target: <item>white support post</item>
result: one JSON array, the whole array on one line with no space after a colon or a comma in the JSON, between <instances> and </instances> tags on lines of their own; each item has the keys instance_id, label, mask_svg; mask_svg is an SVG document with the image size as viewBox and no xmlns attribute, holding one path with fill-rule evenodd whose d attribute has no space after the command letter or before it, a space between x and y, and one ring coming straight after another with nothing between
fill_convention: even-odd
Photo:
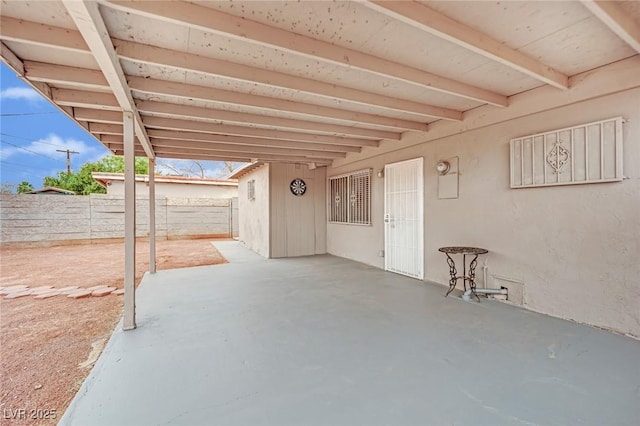
<instances>
[{"instance_id":1,"label":"white support post","mask_svg":"<svg viewBox=\"0 0 640 426\"><path fill-rule=\"evenodd\" d=\"M150 248L149 271L153 275L156 271L156 235L155 200L155 159L150 158L148 159L149 187L149 246Z\"/></svg>"},{"instance_id":2,"label":"white support post","mask_svg":"<svg viewBox=\"0 0 640 426\"><path fill-rule=\"evenodd\" d=\"M124 152L125 174L125 251L124 296L124 309L123 330L131 330L136 328L135 315L135 267L136 233L135 225L136 213L135 174L135 163L134 116L132 112L125 111L123 114L123 130Z\"/></svg>"}]
</instances>

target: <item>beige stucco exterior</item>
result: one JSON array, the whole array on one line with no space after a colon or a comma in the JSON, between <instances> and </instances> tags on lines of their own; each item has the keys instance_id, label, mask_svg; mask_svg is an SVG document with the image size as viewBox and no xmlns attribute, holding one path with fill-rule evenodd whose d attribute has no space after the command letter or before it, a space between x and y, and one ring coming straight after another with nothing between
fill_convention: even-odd
<instances>
[{"instance_id":1,"label":"beige stucco exterior","mask_svg":"<svg viewBox=\"0 0 640 426\"><path fill-rule=\"evenodd\" d=\"M269 173L271 165L265 164L250 173L240 177L238 189L239 217L239 240L243 242L248 248L265 257L269 257L270 222L269 197L269 186L270 178ZM248 185L251 180L255 180L255 196L253 200L248 199Z\"/></svg>"},{"instance_id":2,"label":"beige stucco exterior","mask_svg":"<svg viewBox=\"0 0 640 426\"><path fill-rule=\"evenodd\" d=\"M311 170L307 165L282 163L264 164L239 178L239 238L250 248L263 256L273 258L302 256L326 253L326 210L325 206L326 190L326 168L322 167ZM298 177L305 181L307 190L303 196L294 196L290 190L290 182ZM248 181L255 180L255 200L249 200L247 191Z\"/></svg>"},{"instance_id":3,"label":"beige stucco exterior","mask_svg":"<svg viewBox=\"0 0 640 426\"><path fill-rule=\"evenodd\" d=\"M374 151L349 158L343 166L328 169L330 176L368 167L379 170L389 163L419 157L424 157L425 266L426 280L446 284L449 278L444 256L437 251L439 247L449 245L469 245L487 248L491 252L482 259L478 272L482 281L482 266L486 266L488 286L500 284L504 278L524 283L524 306L533 310L607 328L640 337L640 233L640 90L635 89L537 113L424 143L407 138L404 149L402 142L382 155ZM621 182L539 188L509 189L509 139L524 135L622 115L627 121L623 126L625 179ZM383 178L374 178L372 185L372 227L331 224L327 225L327 247L329 253L381 267L385 264L378 252L384 248L383 209ZM455 199L438 199L436 162L451 157L459 157L459 197Z\"/></svg>"}]
</instances>

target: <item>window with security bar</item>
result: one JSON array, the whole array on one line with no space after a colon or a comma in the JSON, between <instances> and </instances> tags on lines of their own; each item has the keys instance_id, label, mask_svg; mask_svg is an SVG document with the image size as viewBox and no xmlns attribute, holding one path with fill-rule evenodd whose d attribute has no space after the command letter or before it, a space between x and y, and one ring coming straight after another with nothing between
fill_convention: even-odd
<instances>
[{"instance_id":1,"label":"window with security bar","mask_svg":"<svg viewBox=\"0 0 640 426\"><path fill-rule=\"evenodd\" d=\"M329 211L328 218L330 223L337 223L363 225L371 225L371 168L329 178L328 193L329 201L328 199Z\"/></svg>"}]
</instances>

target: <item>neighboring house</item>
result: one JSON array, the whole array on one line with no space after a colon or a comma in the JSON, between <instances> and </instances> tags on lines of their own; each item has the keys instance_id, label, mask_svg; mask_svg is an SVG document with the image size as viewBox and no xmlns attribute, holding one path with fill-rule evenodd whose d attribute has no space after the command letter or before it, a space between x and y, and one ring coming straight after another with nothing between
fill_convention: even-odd
<instances>
[{"instance_id":1,"label":"neighboring house","mask_svg":"<svg viewBox=\"0 0 640 426\"><path fill-rule=\"evenodd\" d=\"M156 196L172 197L226 199L237 197L237 189L238 185L237 180L229 179L196 178L176 176L155 176L155 186ZM91 175L99 184L106 188L108 195L124 195L124 174L118 173L109 173L95 172ZM146 175L136 175L136 191L137 197L142 198L148 197L148 187L149 177Z\"/></svg>"},{"instance_id":2,"label":"neighboring house","mask_svg":"<svg viewBox=\"0 0 640 426\"><path fill-rule=\"evenodd\" d=\"M43 195L41 194L52 195L75 195L77 194L73 191L63 189L54 187L44 187L44 188L33 190L28 192L27 194L38 194Z\"/></svg>"}]
</instances>

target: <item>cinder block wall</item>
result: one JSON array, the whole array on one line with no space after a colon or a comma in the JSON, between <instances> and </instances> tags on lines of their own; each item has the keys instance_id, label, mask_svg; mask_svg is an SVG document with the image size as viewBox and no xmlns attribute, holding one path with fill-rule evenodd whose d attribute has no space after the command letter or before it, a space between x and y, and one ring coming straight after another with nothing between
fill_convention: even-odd
<instances>
[{"instance_id":1,"label":"cinder block wall","mask_svg":"<svg viewBox=\"0 0 640 426\"><path fill-rule=\"evenodd\" d=\"M1 244L87 242L124 237L124 200L122 196L95 194L87 196L41 195L0 195L0 240ZM233 225L231 213L231 199L181 198L157 197L156 202L156 234L158 238L174 238L193 236L230 236ZM149 199L136 199L136 233L138 237L149 236Z\"/></svg>"}]
</instances>

